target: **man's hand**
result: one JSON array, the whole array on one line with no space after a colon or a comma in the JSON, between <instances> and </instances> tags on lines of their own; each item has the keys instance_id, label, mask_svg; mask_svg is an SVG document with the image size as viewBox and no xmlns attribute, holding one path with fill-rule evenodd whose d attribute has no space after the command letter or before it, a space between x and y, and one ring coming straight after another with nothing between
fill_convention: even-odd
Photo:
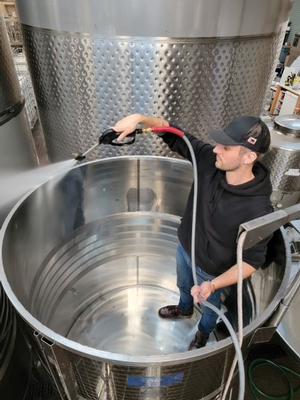
<instances>
[{"instance_id":1,"label":"man's hand","mask_svg":"<svg viewBox=\"0 0 300 400\"><path fill-rule=\"evenodd\" d=\"M133 114L124 118L117 122L115 126L112 127L115 131L120 133L119 138L118 136L117 141L122 141L127 135L131 133L135 130L137 125L141 122L141 115L139 114Z\"/></svg>"},{"instance_id":2,"label":"man's hand","mask_svg":"<svg viewBox=\"0 0 300 400\"><path fill-rule=\"evenodd\" d=\"M135 130L137 125L140 124L144 127L163 126L169 126L169 124L166 120L156 117L149 116L141 114L132 114L117 122L115 126L111 127L111 128L120 133L119 138L118 136L117 141L122 141L127 135L131 133Z\"/></svg>"},{"instance_id":3,"label":"man's hand","mask_svg":"<svg viewBox=\"0 0 300 400\"><path fill-rule=\"evenodd\" d=\"M235 265L225 272L217 277L213 279L213 284L209 281L203 282L200 286L196 285L192 287L191 291L191 295L193 296L195 302L198 303L202 299L206 300L211 293L213 289L217 290L231 285L237 283L238 277L238 268L236 263ZM252 275L256 270L256 269L247 263L243 262L242 273L242 278L244 279Z\"/></svg>"},{"instance_id":4,"label":"man's hand","mask_svg":"<svg viewBox=\"0 0 300 400\"><path fill-rule=\"evenodd\" d=\"M195 303L198 303L202 300L200 299L205 300L209 297L211 293L213 288L211 282L209 281L204 281L200 286L196 285L192 287L191 292L191 296L192 294Z\"/></svg>"}]
</instances>

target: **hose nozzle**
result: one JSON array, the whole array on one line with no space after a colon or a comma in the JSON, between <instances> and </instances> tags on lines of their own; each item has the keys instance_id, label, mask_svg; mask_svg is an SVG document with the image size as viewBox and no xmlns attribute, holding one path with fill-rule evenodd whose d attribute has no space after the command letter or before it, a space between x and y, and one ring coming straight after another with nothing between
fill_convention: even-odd
<instances>
[{"instance_id":1,"label":"hose nozzle","mask_svg":"<svg viewBox=\"0 0 300 400\"><path fill-rule=\"evenodd\" d=\"M81 154L83 153L75 152L77 153L73 153L74 158L75 160L80 162L84 160L86 158L85 155Z\"/></svg>"},{"instance_id":2,"label":"hose nozzle","mask_svg":"<svg viewBox=\"0 0 300 400\"><path fill-rule=\"evenodd\" d=\"M97 142L96 144L95 144L85 152L83 153L77 152L73 154L75 160L80 162L84 160L85 159L87 154L93 150L93 149L99 145Z\"/></svg>"}]
</instances>

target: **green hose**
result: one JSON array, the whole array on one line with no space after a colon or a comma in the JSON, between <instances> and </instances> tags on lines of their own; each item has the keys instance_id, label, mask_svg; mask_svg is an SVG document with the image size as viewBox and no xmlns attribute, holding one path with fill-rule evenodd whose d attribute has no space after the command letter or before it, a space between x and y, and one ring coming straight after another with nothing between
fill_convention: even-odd
<instances>
[{"instance_id":1,"label":"green hose","mask_svg":"<svg viewBox=\"0 0 300 400\"><path fill-rule=\"evenodd\" d=\"M253 395L256 400L260 400L258 394L268 399L285 400L295 400L300 397L295 397L296 393L300 392L300 386L296 389L293 388L289 377L287 373L292 374L300 378L300 374L299 374L292 370L282 365L277 364L267 359L258 358L251 362L248 371L249 386ZM268 394L264 392L254 383L253 378L253 372L261 367L266 365L271 366L278 370L284 377L287 383L288 387L288 392L284 394L278 395L277 396Z\"/></svg>"}]
</instances>

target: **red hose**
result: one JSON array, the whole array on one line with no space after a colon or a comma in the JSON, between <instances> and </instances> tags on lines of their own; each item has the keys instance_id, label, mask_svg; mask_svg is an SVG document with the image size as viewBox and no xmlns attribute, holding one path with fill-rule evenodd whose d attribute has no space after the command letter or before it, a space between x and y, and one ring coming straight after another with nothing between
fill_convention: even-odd
<instances>
[{"instance_id":1,"label":"red hose","mask_svg":"<svg viewBox=\"0 0 300 400\"><path fill-rule=\"evenodd\" d=\"M168 132L172 133L178 136L182 137L184 136L184 132L176 128L168 126L155 126L151 128L151 131L155 133Z\"/></svg>"}]
</instances>

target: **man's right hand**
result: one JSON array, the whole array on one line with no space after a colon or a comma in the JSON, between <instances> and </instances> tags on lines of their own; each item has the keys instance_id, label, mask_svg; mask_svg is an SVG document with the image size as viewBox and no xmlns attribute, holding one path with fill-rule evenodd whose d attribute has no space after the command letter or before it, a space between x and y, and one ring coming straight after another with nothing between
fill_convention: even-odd
<instances>
[{"instance_id":1,"label":"man's right hand","mask_svg":"<svg viewBox=\"0 0 300 400\"><path fill-rule=\"evenodd\" d=\"M142 118L142 114L132 114L117 122L115 126L112 127L112 129L121 134L119 136L116 141L122 141L126 136L134 131L139 123L141 123Z\"/></svg>"},{"instance_id":2,"label":"man's right hand","mask_svg":"<svg viewBox=\"0 0 300 400\"><path fill-rule=\"evenodd\" d=\"M110 127L120 134L116 141L121 141L129 134L133 132L136 128L139 123L144 127L163 126L169 126L169 122L160 118L149 116L141 114L132 114L117 122L115 126Z\"/></svg>"}]
</instances>

